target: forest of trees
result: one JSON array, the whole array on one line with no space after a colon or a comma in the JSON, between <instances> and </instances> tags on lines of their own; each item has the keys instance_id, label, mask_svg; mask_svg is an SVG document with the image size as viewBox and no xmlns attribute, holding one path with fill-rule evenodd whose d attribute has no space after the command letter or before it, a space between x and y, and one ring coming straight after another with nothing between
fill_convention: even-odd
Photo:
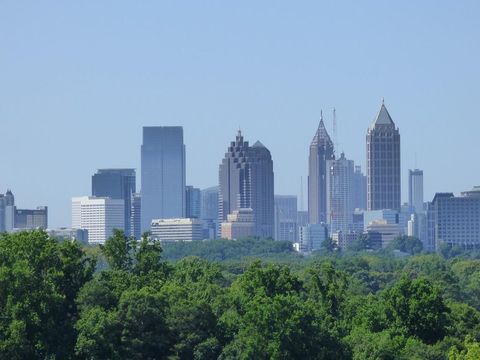
<instances>
[{"instance_id":1,"label":"forest of trees","mask_svg":"<svg viewBox=\"0 0 480 360\"><path fill-rule=\"evenodd\" d=\"M75 242L59 242L41 231L0 235L0 359L399 359L480 359L480 261L466 253L453 253L444 249L438 254L424 254L415 239L397 239L390 249L364 252L361 248L339 253L326 244L323 252L306 258L294 253L288 243L256 239L168 245L163 250L159 243L127 238L119 231L103 246L96 248L85 247ZM409 256L396 256L395 249Z\"/></svg>"}]
</instances>

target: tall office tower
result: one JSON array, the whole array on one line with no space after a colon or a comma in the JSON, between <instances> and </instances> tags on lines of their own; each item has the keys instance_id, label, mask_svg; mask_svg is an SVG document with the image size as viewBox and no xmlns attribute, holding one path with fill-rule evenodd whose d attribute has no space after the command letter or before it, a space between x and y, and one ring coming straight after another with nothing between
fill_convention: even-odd
<instances>
[{"instance_id":1,"label":"tall office tower","mask_svg":"<svg viewBox=\"0 0 480 360\"><path fill-rule=\"evenodd\" d=\"M124 200L120 199L116 199L93 197L84 196L86 197L76 197L72 198L72 229L86 229L88 232L88 242L91 244L104 244L107 239L112 235L114 229L124 229Z\"/></svg>"},{"instance_id":2,"label":"tall office tower","mask_svg":"<svg viewBox=\"0 0 480 360\"><path fill-rule=\"evenodd\" d=\"M177 218L184 218L186 213L185 190L186 183L185 176L185 146L183 140L183 127L143 127L143 143L141 149L141 192L142 198L141 215L142 231L149 231L152 219Z\"/></svg>"},{"instance_id":3,"label":"tall office tower","mask_svg":"<svg viewBox=\"0 0 480 360\"><path fill-rule=\"evenodd\" d=\"M354 209L366 210L367 206L367 177L363 174L361 170L361 166L355 166L355 169L353 181L353 205Z\"/></svg>"},{"instance_id":4,"label":"tall office tower","mask_svg":"<svg viewBox=\"0 0 480 360\"><path fill-rule=\"evenodd\" d=\"M255 235L261 237L273 237L274 227L274 185L273 162L269 150L259 142L250 147L248 142L245 141L240 131L239 131L234 142L231 143L223 160L219 167L219 223L224 222L229 214L236 210L247 208L253 209L255 226Z\"/></svg>"},{"instance_id":5,"label":"tall office tower","mask_svg":"<svg viewBox=\"0 0 480 360\"><path fill-rule=\"evenodd\" d=\"M92 175L92 196L99 197L108 197L112 199L119 199L124 200L125 207L124 214L125 234L129 236L133 235L131 228L131 219L132 203L131 205L132 196L136 191L136 176L135 169L98 169L96 174Z\"/></svg>"},{"instance_id":6,"label":"tall office tower","mask_svg":"<svg viewBox=\"0 0 480 360\"><path fill-rule=\"evenodd\" d=\"M15 209L15 229L36 229L40 228L46 230L48 227L48 206L41 206L34 209Z\"/></svg>"},{"instance_id":7,"label":"tall office tower","mask_svg":"<svg viewBox=\"0 0 480 360\"><path fill-rule=\"evenodd\" d=\"M410 211L413 211L417 213L422 213L424 210L423 185L423 171L416 169L414 170L409 170L409 203Z\"/></svg>"},{"instance_id":8,"label":"tall office tower","mask_svg":"<svg viewBox=\"0 0 480 360\"><path fill-rule=\"evenodd\" d=\"M131 210L130 225L131 233L137 240L141 239L142 234L141 227L141 193L133 193L131 199Z\"/></svg>"},{"instance_id":9,"label":"tall office tower","mask_svg":"<svg viewBox=\"0 0 480 360\"><path fill-rule=\"evenodd\" d=\"M342 231L344 233L353 230L353 212L354 214L353 197L354 167L354 161L346 159L343 152L338 160L327 160L327 175L326 179L327 197L327 223L330 224L330 232Z\"/></svg>"},{"instance_id":10,"label":"tall office tower","mask_svg":"<svg viewBox=\"0 0 480 360\"><path fill-rule=\"evenodd\" d=\"M334 160L334 146L332 141L326 130L323 120L323 114L318 127L310 146L309 159L308 194L308 204L309 220L310 224L314 224L325 223L327 219L326 190L326 174L327 176L326 160Z\"/></svg>"},{"instance_id":11,"label":"tall office tower","mask_svg":"<svg viewBox=\"0 0 480 360\"><path fill-rule=\"evenodd\" d=\"M201 201L201 193L199 188L196 188L192 186L186 186L186 218L193 218L200 219Z\"/></svg>"},{"instance_id":12,"label":"tall office tower","mask_svg":"<svg viewBox=\"0 0 480 360\"><path fill-rule=\"evenodd\" d=\"M400 210L401 204L401 186L400 163L400 135L382 100L382 104L375 121L368 130L366 138L367 156L367 210L391 209Z\"/></svg>"},{"instance_id":13,"label":"tall office tower","mask_svg":"<svg viewBox=\"0 0 480 360\"><path fill-rule=\"evenodd\" d=\"M295 242L297 238L297 196L289 195L275 195L275 233L274 240Z\"/></svg>"},{"instance_id":14,"label":"tall office tower","mask_svg":"<svg viewBox=\"0 0 480 360\"><path fill-rule=\"evenodd\" d=\"M216 186L201 190L201 206L200 217L204 224L204 239L212 239L216 238L218 231L219 225L218 220L219 190L218 186Z\"/></svg>"},{"instance_id":15,"label":"tall office tower","mask_svg":"<svg viewBox=\"0 0 480 360\"><path fill-rule=\"evenodd\" d=\"M429 237L434 237L428 240L434 244L437 250L442 243L451 246L458 246L464 249L480 249L480 186L476 186L470 191L462 192L461 196L456 197L451 193L437 193L429 207L429 212L427 216L429 224L432 228Z\"/></svg>"}]
</instances>

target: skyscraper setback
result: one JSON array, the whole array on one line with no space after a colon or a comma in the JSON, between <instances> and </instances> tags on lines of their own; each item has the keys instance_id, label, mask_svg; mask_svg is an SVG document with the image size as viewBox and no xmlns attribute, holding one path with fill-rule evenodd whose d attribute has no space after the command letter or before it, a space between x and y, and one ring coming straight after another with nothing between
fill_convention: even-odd
<instances>
[{"instance_id":1,"label":"skyscraper setback","mask_svg":"<svg viewBox=\"0 0 480 360\"><path fill-rule=\"evenodd\" d=\"M328 134L323 121L323 116L322 114L319 125L310 146L309 159L308 194L308 208L310 224L326 223L327 219L326 178L327 172L326 161L335 159L333 142Z\"/></svg>"},{"instance_id":2,"label":"skyscraper setback","mask_svg":"<svg viewBox=\"0 0 480 360\"><path fill-rule=\"evenodd\" d=\"M235 141L231 142L226 154L219 167L219 223L225 221L228 215L239 209L253 209L255 228L254 235L262 237L273 237L274 227L274 185L273 162L269 150L258 141L251 148L246 140L245 142L240 130Z\"/></svg>"},{"instance_id":3,"label":"skyscraper setback","mask_svg":"<svg viewBox=\"0 0 480 360\"><path fill-rule=\"evenodd\" d=\"M141 214L142 232L150 230L152 219L177 218L185 217L185 188L186 184L185 167L185 146L183 140L183 127L143 127L143 143L141 149Z\"/></svg>"},{"instance_id":4,"label":"skyscraper setback","mask_svg":"<svg viewBox=\"0 0 480 360\"><path fill-rule=\"evenodd\" d=\"M389 114L385 106L383 100L381 106L373 125L368 130L366 138L367 156L367 210L391 209L400 210L401 204L401 186L400 163L400 136L399 131Z\"/></svg>"}]
</instances>

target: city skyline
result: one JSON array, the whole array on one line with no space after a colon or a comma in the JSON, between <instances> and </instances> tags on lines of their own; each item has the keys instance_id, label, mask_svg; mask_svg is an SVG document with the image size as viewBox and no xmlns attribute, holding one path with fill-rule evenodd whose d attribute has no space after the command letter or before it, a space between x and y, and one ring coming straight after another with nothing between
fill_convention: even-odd
<instances>
[{"instance_id":1,"label":"city skyline","mask_svg":"<svg viewBox=\"0 0 480 360\"><path fill-rule=\"evenodd\" d=\"M48 204L51 226L68 225L70 216L70 197L91 192L88 176L98 168L136 168L139 185L141 126L184 126L187 164L186 183L202 188L216 185L216 164L223 154L223 144L240 125L248 138L260 138L275 158L276 193L299 195L300 177L304 177L305 190L308 163L305 159L309 141L323 109L327 128L332 135L332 109L337 108L337 154L343 152L365 171L364 135L383 96L402 135L402 203L408 200L408 169L421 168L424 172L425 200L432 199L435 192L451 191L457 194L478 184L480 169L466 163L480 125L475 119L480 95L476 89L480 80L477 14L480 9L479 2L467 1L455 5L430 1L418 3L338 2L332 3L306 2L294 7L283 2L272 4L247 2L239 4L143 3L133 7L120 0L113 6L96 2L82 5L47 1L26 6L18 2L4 2L0 16L0 65L3 69L0 84L0 119L6 134L0 143L0 153L4 154L0 189L11 188L25 208L34 208L39 204ZM456 173L445 173L444 166L451 163L458 164ZM48 168L60 169L53 176Z\"/></svg>"}]
</instances>

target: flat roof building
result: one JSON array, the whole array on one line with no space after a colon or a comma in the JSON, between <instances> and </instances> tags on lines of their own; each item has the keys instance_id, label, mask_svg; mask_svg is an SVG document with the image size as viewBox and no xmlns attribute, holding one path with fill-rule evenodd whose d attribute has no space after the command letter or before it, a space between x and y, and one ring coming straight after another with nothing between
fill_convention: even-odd
<instances>
[{"instance_id":1,"label":"flat roof building","mask_svg":"<svg viewBox=\"0 0 480 360\"><path fill-rule=\"evenodd\" d=\"M194 241L203 240L202 231L203 223L200 219L180 218L173 218L171 219L154 219L151 223L151 237L162 242Z\"/></svg>"}]
</instances>

